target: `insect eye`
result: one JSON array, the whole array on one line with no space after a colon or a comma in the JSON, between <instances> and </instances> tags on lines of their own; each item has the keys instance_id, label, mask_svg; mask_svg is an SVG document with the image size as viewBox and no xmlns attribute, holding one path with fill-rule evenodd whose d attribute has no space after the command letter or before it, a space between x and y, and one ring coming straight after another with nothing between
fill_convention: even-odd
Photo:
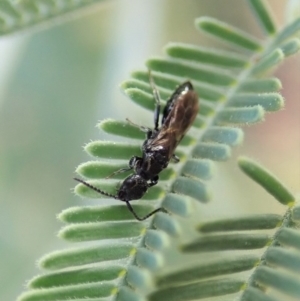
<instances>
[{"instance_id":1,"label":"insect eye","mask_svg":"<svg viewBox=\"0 0 300 301\"><path fill-rule=\"evenodd\" d=\"M118 193L118 198L121 200L125 200L126 193L124 191L120 190Z\"/></svg>"}]
</instances>

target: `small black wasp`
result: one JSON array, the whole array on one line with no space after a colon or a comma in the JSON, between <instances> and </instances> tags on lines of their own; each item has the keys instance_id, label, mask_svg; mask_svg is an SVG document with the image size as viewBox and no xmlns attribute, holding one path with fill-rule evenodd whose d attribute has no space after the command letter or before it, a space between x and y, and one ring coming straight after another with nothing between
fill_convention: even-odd
<instances>
[{"instance_id":1,"label":"small black wasp","mask_svg":"<svg viewBox=\"0 0 300 301\"><path fill-rule=\"evenodd\" d=\"M129 201L141 199L149 188L157 184L159 177L159 173L168 166L170 160L172 159L176 162L179 162L179 158L174 154L176 148L194 121L197 115L199 107L198 96L194 90L192 85L189 81L185 82L178 87L167 102L162 115L161 127L159 129L160 101L159 92L155 86L154 81L149 70L149 79L156 104L154 115L154 130L134 124L127 119L128 122L146 132L146 139L143 144L142 149L142 157L133 156L130 160L128 168L121 169L111 174L108 178L116 174L134 169L134 174L127 177L123 182L116 195L109 194L97 188L78 178L73 178L79 182L103 195L125 202L129 210L137 220L141 221L146 219L159 211L165 211L162 207L158 208L141 218L136 214Z\"/></svg>"}]
</instances>

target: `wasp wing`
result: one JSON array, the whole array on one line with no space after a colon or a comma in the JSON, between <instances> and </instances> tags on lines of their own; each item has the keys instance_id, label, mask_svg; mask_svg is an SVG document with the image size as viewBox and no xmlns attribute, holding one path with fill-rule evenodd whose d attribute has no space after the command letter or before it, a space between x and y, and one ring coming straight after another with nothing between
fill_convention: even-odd
<instances>
[{"instance_id":1,"label":"wasp wing","mask_svg":"<svg viewBox=\"0 0 300 301\"><path fill-rule=\"evenodd\" d=\"M156 137L153 138L147 146L153 150L157 149L157 150L161 149L165 150L168 158L170 159L174 152L177 146L180 142L194 121L197 115L199 108L198 96L194 90L188 90L176 95L178 97L172 101L172 108L167 116L166 116L161 128ZM178 89L182 89L181 85Z\"/></svg>"}]
</instances>

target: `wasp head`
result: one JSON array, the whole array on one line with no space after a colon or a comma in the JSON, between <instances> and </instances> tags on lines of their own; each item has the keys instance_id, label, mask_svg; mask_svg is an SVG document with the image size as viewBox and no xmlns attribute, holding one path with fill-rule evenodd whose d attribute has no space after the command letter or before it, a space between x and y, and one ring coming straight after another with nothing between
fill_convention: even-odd
<instances>
[{"instance_id":1,"label":"wasp head","mask_svg":"<svg viewBox=\"0 0 300 301\"><path fill-rule=\"evenodd\" d=\"M136 200L142 198L148 189L148 186L147 181L140 176L135 174L128 177L124 180L117 194L117 198L122 201L129 202L127 201Z\"/></svg>"}]
</instances>

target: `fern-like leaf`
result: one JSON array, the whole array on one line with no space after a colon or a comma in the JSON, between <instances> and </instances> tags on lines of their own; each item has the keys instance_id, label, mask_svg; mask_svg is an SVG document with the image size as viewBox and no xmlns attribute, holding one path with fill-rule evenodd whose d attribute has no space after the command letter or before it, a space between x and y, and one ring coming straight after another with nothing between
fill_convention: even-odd
<instances>
[{"instance_id":1,"label":"fern-like leaf","mask_svg":"<svg viewBox=\"0 0 300 301\"><path fill-rule=\"evenodd\" d=\"M17 1L5 0L0 0L0 35L6 35L18 31L33 27L38 28L44 27L51 22L53 24L62 19L67 19L87 9L90 9L97 4L105 1L101 0L21 0Z\"/></svg>"},{"instance_id":2,"label":"fern-like leaf","mask_svg":"<svg viewBox=\"0 0 300 301\"><path fill-rule=\"evenodd\" d=\"M280 293L285 300L289 297L300 298L300 280L298 276L300 269L300 233L298 229L300 205L296 205L295 198L283 184L268 171L253 161L244 157L239 159L239 165L243 171L274 196L279 202L288 207L284 215L267 214L217 220L198 224L197 229L200 233L200 238L181 245L181 252L186 253L200 254L204 252L217 252L217 259L210 259L203 263L196 264L162 274L156 278L157 290L150 295L149 300L188 300L201 299L207 297L232 295L232 300L254 301L258 300L271 301L280 300L273 297L274 292ZM265 249L260 255L255 251L263 248ZM247 255L243 251L247 250ZM176 299L179 294L180 298Z\"/></svg>"},{"instance_id":3,"label":"fern-like leaf","mask_svg":"<svg viewBox=\"0 0 300 301\"><path fill-rule=\"evenodd\" d=\"M171 215L160 212L151 219L141 223L136 222L123 206L111 200L109 205L70 208L60 214L58 218L69 224L60 231L59 235L70 241L91 241L91 245L51 253L42 258L39 263L41 267L54 272L36 277L29 284L29 291L20 296L19 301L80 299L84 297L99 300L113 299L119 301L142 301L150 291L149 300L188 300L237 293L244 289L246 281L239 278L228 278L223 275L250 269L261 260L259 256L250 256L242 258L229 258L225 261L214 261L196 269L183 272L183 276L161 276L156 284L151 279L151 274L160 270L165 263L161 251L168 246L170 237L179 237L183 231L177 219L172 215L186 216L193 211L193 200L204 203L210 200L210 193L205 182L213 175L213 161L225 161L231 156L231 148L242 141L243 133L238 126L262 122L266 113L282 109L284 101L277 91L281 88L280 80L266 76L288 56L298 51L300 43L293 35L300 30L300 20L295 21L278 33L268 10L262 1L248 0L267 35L266 41L262 41L230 25L208 17L201 17L195 21L197 29L232 46L235 50L231 52L173 42L165 47L167 57L149 59L146 64L152 71L153 78L164 103L178 85L187 79L191 80L200 98L200 111L190 131L176 151L181 163L170 165L161 175L161 182L150 190L134 207L140 215L162 205ZM109 119L101 122L98 127L106 133L134 139L123 142L105 141L92 141L85 146L86 153L101 160L81 164L77 169L77 173L93 185L114 194L121 176L116 174L109 180L103 180L112 171L125 166L132 155L140 155L140 148L144 137L136 128L126 123ZM273 239L269 234L213 233L213 231L204 238L181 246L183 252L200 252L216 250L247 250L265 247ZM147 110L153 111L155 103L147 72L138 70L132 73L132 78L122 83L122 88L131 100ZM93 198L103 197L80 183L74 190L78 195ZM259 217L250 219L258 227L273 227L278 217L268 216L265 226ZM270 286L265 280L272 271L262 265L255 280ZM246 290L242 298L262 298L263 293L252 285L250 289ZM291 234L283 232L280 237L288 243ZM179 279L177 283L169 287L168 278ZM219 276L224 278L202 281L210 275ZM237 222L249 228L249 219ZM65 276L70 274L70 281L59 281ZM202 268L207 271L211 268L211 273L203 274L199 272ZM234 223L227 221L227 228L233 227ZM103 272L103 276L97 278L96 274ZM153 289L154 283L159 288Z\"/></svg>"}]
</instances>

